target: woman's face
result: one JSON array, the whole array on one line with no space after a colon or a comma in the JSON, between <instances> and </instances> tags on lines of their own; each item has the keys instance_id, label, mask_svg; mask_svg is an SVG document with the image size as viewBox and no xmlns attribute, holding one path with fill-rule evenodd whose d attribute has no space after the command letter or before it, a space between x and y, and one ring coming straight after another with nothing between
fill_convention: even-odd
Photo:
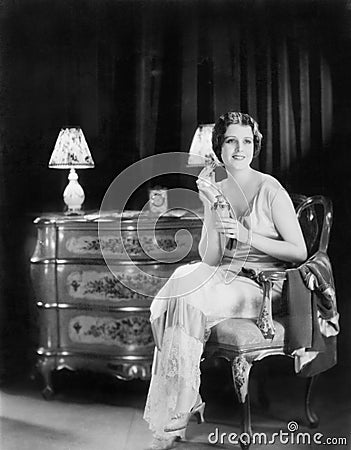
<instances>
[{"instance_id":1,"label":"woman's face","mask_svg":"<svg viewBox=\"0 0 351 450\"><path fill-rule=\"evenodd\" d=\"M253 159L254 145L254 139L252 130L250 126L245 126L238 124L230 124L227 129L224 136L224 140L221 154L224 165L229 168L231 167L237 170L241 170L249 167Z\"/></svg>"}]
</instances>

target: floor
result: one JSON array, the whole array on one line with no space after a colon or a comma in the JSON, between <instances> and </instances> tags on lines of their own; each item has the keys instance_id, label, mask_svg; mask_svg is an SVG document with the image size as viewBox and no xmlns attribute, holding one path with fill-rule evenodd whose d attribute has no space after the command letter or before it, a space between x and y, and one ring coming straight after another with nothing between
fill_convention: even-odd
<instances>
[{"instance_id":1,"label":"floor","mask_svg":"<svg viewBox=\"0 0 351 450\"><path fill-rule=\"evenodd\" d=\"M140 381L124 382L100 375L85 373L71 373L63 371L55 375L56 396L48 402L41 397L39 380L31 380L26 374L3 384L0 394L0 409L1 413L0 444L2 450L143 450L147 448L151 438L147 425L142 418L148 383ZM303 400L305 380L293 375L291 363L277 359L274 366L267 361L261 362L261 367L253 368L251 385L253 432L267 433L267 438L271 439L273 433L288 432L287 423L295 421L300 432L310 432L313 443L313 433L321 433L320 440L324 442L327 437L347 437L348 442L330 446L334 448L351 449L351 437L350 371L334 368L320 376L315 390L314 403L320 417L320 426L312 431L307 427L304 415ZM206 423L199 425L192 420L189 425L185 441L177 442L175 448L180 450L241 448L233 443L234 435L227 437L231 433L239 433L239 406L231 390L229 369L224 361L209 365L203 369L202 384L202 395L207 404L205 413ZM270 400L270 410L262 408L257 400L258 379L268 370L267 394ZM266 448L282 449L321 448L318 444L305 445L289 442L285 444L277 436L274 444L251 445L251 449ZM221 433L228 433L220 443Z\"/></svg>"}]
</instances>

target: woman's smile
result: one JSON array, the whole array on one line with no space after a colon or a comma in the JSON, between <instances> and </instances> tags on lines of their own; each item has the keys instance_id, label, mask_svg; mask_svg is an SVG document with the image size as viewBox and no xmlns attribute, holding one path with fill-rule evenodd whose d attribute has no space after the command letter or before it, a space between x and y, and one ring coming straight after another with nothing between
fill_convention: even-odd
<instances>
[{"instance_id":1,"label":"woman's smile","mask_svg":"<svg viewBox=\"0 0 351 450\"><path fill-rule=\"evenodd\" d=\"M239 153L235 153L232 157L234 159L238 160L242 160L246 158L247 157L243 154Z\"/></svg>"}]
</instances>

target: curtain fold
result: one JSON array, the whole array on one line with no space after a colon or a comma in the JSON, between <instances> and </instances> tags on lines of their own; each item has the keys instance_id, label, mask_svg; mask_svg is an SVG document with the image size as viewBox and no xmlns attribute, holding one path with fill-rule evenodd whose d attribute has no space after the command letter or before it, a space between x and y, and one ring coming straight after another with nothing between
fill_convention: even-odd
<instances>
[{"instance_id":1,"label":"curtain fold","mask_svg":"<svg viewBox=\"0 0 351 450\"><path fill-rule=\"evenodd\" d=\"M299 112L300 110L299 119L300 157L307 155L309 149L311 137L310 111L311 107L310 94L310 84L309 61L308 55L305 49L299 49L299 87L298 85L299 92ZM331 86L328 87L331 91ZM296 114L298 114L297 110Z\"/></svg>"},{"instance_id":2,"label":"curtain fold","mask_svg":"<svg viewBox=\"0 0 351 450\"><path fill-rule=\"evenodd\" d=\"M297 141L295 131L295 127L293 111L292 96L297 92L292 92L292 88L289 63L288 62L288 56L287 43L283 36L280 36L277 50L278 52L277 70L278 88L278 105L279 139L279 148L277 149L279 152L279 167L276 167L277 170L286 171L289 167L292 161L296 160L296 151Z\"/></svg>"},{"instance_id":3,"label":"curtain fold","mask_svg":"<svg viewBox=\"0 0 351 450\"><path fill-rule=\"evenodd\" d=\"M138 47L141 49L137 52L138 58L137 64L136 127L136 146L139 150L139 154L141 158L154 154L156 136L162 74L163 42L163 38L164 28L160 20L152 21L152 10L149 5L145 4L143 8L142 20L140 24L141 32L139 35Z\"/></svg>"},{"instance_id":4,"label":"curtain fold","mask_svg":"<svg viewBox=\"0 0 351 450\"><path fill-rule=\"evenodd\" d=\"M197 118L198 92L197 93L198 66L197 62L198 58L198 19L193 9L189 12L189 16L185 20L185 25L181 37L181 58L182 62L181 79L181 143L180 151L187 151L190 147L194 129L194 119Z\"/></svg>"},{"instance_id":5,"label":"curtain fold","mask_svg":"<svg viewBox=\"0 0 351 450\"><path fill-rule=\"evenodd\" d=\"M331 74L330 67L327 62L325 57L321 57L320 62L321 84L321 111L322 133L322 141L323 147L329 147L331 140L331 123L333 112L333 96Z\"/></svg>"}]
</instances>

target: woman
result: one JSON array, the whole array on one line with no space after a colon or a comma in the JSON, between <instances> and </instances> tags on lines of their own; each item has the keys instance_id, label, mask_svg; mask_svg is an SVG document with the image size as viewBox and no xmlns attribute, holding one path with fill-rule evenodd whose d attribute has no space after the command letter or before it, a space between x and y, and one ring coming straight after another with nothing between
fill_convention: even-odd
<instances>
[{"instance_id":1,"label":"woman","mask_svg":"<svg viewBox=\"0 0 351 450\"><path fill-rule=\"evenodd\" d=\"M151 322L156 345L153 366L153 372L144 415L154 435L152 449L170 449L177 437L183 437L188 421L194 413L200 422L203 418L204 405L199 394L200 378L200 358L211 327L223 320L230 318L256 318L260 311L263 296L262 289L253 279L243 275L249 272L254 274L269 268L285 268L293 263L297 264L308 258L305 243L290 197L278 181L271 176L253 169L250 164L260 151L262 137L257 124L249 115L236 112L228 112L219 118L214 127L212 138L213 150L227 172L227 178L219 183L215 183L213 169L205 168L199 176L197 183L199 194L204 206L204 221L199 247L201 262L179 267L156 296L151 306ZM220 216L213 207L217 194L222 194L230 204L230 214ZM273 301L279 300L283 286L277 283L274 288Z\"/></svg>"}]
</instances>

